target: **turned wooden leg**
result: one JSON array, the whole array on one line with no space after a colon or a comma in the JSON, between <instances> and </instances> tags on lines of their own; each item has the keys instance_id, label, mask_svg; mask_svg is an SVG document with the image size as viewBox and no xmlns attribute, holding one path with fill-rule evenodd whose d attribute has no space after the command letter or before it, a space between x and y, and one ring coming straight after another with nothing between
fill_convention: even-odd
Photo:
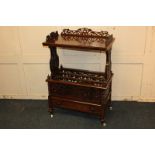
<instances>
[{"instance_id":1,"label":"turned wooden leg","mask_svg":"<svg viewBox=\"0 0 155 155\"><path fill-rule=\"evenodd\" d=\"M111 99L112 95L111 93L112 89L112 83L111 81L110 88L110 95L108 101L108 106L109 110L112 110L112 103Z\"/></svg>"},{"instance_id":2,"label":"turned wooden leg","mask_svg":"<svg viewBox=\"0 0 155 155\"><path fill-rule=\"evenodd\" d=\"M104 119L101 119L101 125L104 127L108 126L107 125Z\"/></svg>"},{"instance_id":3,"label":"turned wooden leg","mask_svg":"<svg viewBox=\"0 0 155 155\"><path fill-rule=\"evenodd\" d=\"M108 100L108 106L109 110L110 110L114 109L112 107L111 97L111 93L110 96Z\"/></svg>"},{"instance_id":4,"label":"turned wooden leg","mask_svg":"<svg viewBox=\"0 0 155 155\"><path fill-rule=\"evenodd\" d=\"M104 128L106 126L105 117L105 107L103 106L101 111L100 118L101 123Z\"/></svg>"},{"instance_id":5,"label":"turned wooden leg","mask_svg":"<svg viewBox=\"0 0 155 155\"><path fill-rule=\"evenodd\" d=\"M52 100L50 94L48 97L48 111L50 114L52 119L53 115L53 110L54 112L53 107Z\"/></svg>"}]
</instances>

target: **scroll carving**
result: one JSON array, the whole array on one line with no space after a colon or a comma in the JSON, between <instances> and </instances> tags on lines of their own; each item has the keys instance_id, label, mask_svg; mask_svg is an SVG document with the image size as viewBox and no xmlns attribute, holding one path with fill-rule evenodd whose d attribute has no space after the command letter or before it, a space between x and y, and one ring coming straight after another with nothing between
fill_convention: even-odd
<instances>
[{"instance_id":1,"label":"scroll carving","mask_svg":"<svg viewBox=\"0 0 155 155\"><path fill-rule=\"evenodd\" d=\"M58 31L54 32L51 32L50 35L49 34L46 38L46 41L52 41L53 39L53 41L58 39L59 33L58 35Z\"/></svg>"},{"instance_id":2,"label":"scroll carving","mask_svg":"<svg viewBox=\"0 0 155 155\"><path fill-rule=\"evenodd\" d=\"M107 31L99 31L101 32L94 31L90 29L86 28L81 28L77 30L64 29L61 34L61 36L71 36L86 37L95 37L104 38L108 38L112 36L113 35L109 35Z\"/></svg>"},{"instance_id":3,"label":"scroll carving","mask_svg":"<svg viewBox=\"0 0 155 155\"><path fill-rule=\"evenodd\" d=\"M83 84L95 86L102 87L104 84L105 79L106 81L104 73L97 74L96 72L96 74L91 72L82 71L66 68L61 67L61 70L60 68L58 74L53 78L56 80L61 80L61 81L74 83Z\"/></svg>"},{"instance_id":4,"label":"scroll carving","mask_svg":"<svg viewBox=\"0 0 155 155\"><path fill-rule=\"evenodd\" d=\"M108 32L106 31L99 31L101 32L94 31L90 30L92 29L85 28L81 28L77 30L64 29L61 34L61 35L63 38L63 39L68 41L73 40L77 41L81 43L91 44L91 43L96 41L97 42L104 43L108 44L113 38L113 35L108 34Z\"/></svg>"},{"instance_id":5,"label":"scroll carving","mask_svg":"<svg viewBox=\"0 0 155 155\"><path fill-rule=\"evenodd\" d=\"M51 88L50 86L50 90L53 95L58 96L64 96L62 97L68 96L68 93L71 97L72 98L78 98L79 100L88 102L93 100L93 102L98 102L98 99L102 96L100 95L104 94L104 91L96 90L98 89L93 89L82 87L77 87L69 85L66 85L53 83L52 86Z\"/></svg>"},{"instance_id":6,"label":"scroll carving","mask_svg":"<svg viewBox=\"0 0 155 155\"><path fill-rule=\"evenodd\" d=\"M106 39L105 41L105 38L101 38L97 37L99 38L93 37L85 37L71 36L63 35L65 36L62 36L64 40L69 41L74 40L80 42L78 43L82 43L87 44L85 43L90 44L91 44L91 43L96 41L101 43L105 43Z\"/></svg>"},{"instance_id":7,"label":"scroll carving","mask_svg":"<svg viewBox=\"0 0 155 155\"><path fill-rule=\"evenodd\" d=\"M64 40L69 41L74 40L79 42L83 44L83 43L86 44L91 44L93 42L97 42L109 44L112 40L113 39L113 35L111 35L106 31L94 31L88 28L82 28L75 30L65 29L62 31L61 36ZM54 32L52 32L46 37L46 41L49 42L53 42L57 40L58 40L59 36L58 31Z\"/></svg>"}]
</instances>

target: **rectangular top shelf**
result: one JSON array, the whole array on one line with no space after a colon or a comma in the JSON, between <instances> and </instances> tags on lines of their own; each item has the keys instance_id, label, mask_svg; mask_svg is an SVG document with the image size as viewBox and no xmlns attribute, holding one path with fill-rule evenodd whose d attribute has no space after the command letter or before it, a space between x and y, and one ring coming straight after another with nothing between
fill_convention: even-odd
<instances>
[{"instance_id":1,"label":"rectangular top shelf","mask_svg":"<svg viewBox=\"0 0 155 155\"><path fill-rule=\"evenodd\" d=\"M73 49L77 49L94 50L100 50L101 52L105 52L105 51L110 49L111 48L114 41L113 35L109 35L107 31L103 31L97 32L87 28L80 28L82 29L74 30L64 29L61 34L58 34L58 32L51 32L50 35L47 36L46 40L43 44L44 46L55 47L68 48Z\"/></svg>"}]
</instances>

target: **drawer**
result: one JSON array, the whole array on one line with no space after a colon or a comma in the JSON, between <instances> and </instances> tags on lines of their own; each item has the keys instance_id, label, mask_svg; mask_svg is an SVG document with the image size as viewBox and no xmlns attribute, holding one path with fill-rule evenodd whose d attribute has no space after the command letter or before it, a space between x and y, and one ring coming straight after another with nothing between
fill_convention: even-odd
<instances>
[{"instance_id":1,"label":"drawer","mask_svg":"<svg viewBox=\"0 0 155 155\"><path fill-rule=\"evenodd\" d=\"M93 113L96 114L100 114L101 112L101 107L102 109L101 105L95 104L84 102L76 101L67 99L63 99L58 97L51 97L51 100L54 107L59 107L69 109L75 110L83 112Z\"/></svg>"}]
</instances>

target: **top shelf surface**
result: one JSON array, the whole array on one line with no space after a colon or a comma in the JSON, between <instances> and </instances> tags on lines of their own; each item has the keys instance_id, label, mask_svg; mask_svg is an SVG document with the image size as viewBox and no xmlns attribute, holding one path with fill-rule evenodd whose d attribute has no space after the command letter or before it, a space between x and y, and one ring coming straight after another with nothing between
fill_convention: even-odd
<instances>
[{"instance_id":1,"label":"top shelf surface","mask_svg":"<svg viewBox=\"0 0 155 155\"><path fill-rule=\"evenodd\" d=\"M45 46L54 47L58 47L76 49L94 50L99 50L102 52L104 52L110 49L111 48L114 41L113 35L109 35L107 31L103 31L97 32L87 28L81 28L77 30L74 30L64 29L60 35L59 35L57 31L55 32L51 32L50 35L47 36L46 41L42 44Z\"/></svg>"}]
</instances>

